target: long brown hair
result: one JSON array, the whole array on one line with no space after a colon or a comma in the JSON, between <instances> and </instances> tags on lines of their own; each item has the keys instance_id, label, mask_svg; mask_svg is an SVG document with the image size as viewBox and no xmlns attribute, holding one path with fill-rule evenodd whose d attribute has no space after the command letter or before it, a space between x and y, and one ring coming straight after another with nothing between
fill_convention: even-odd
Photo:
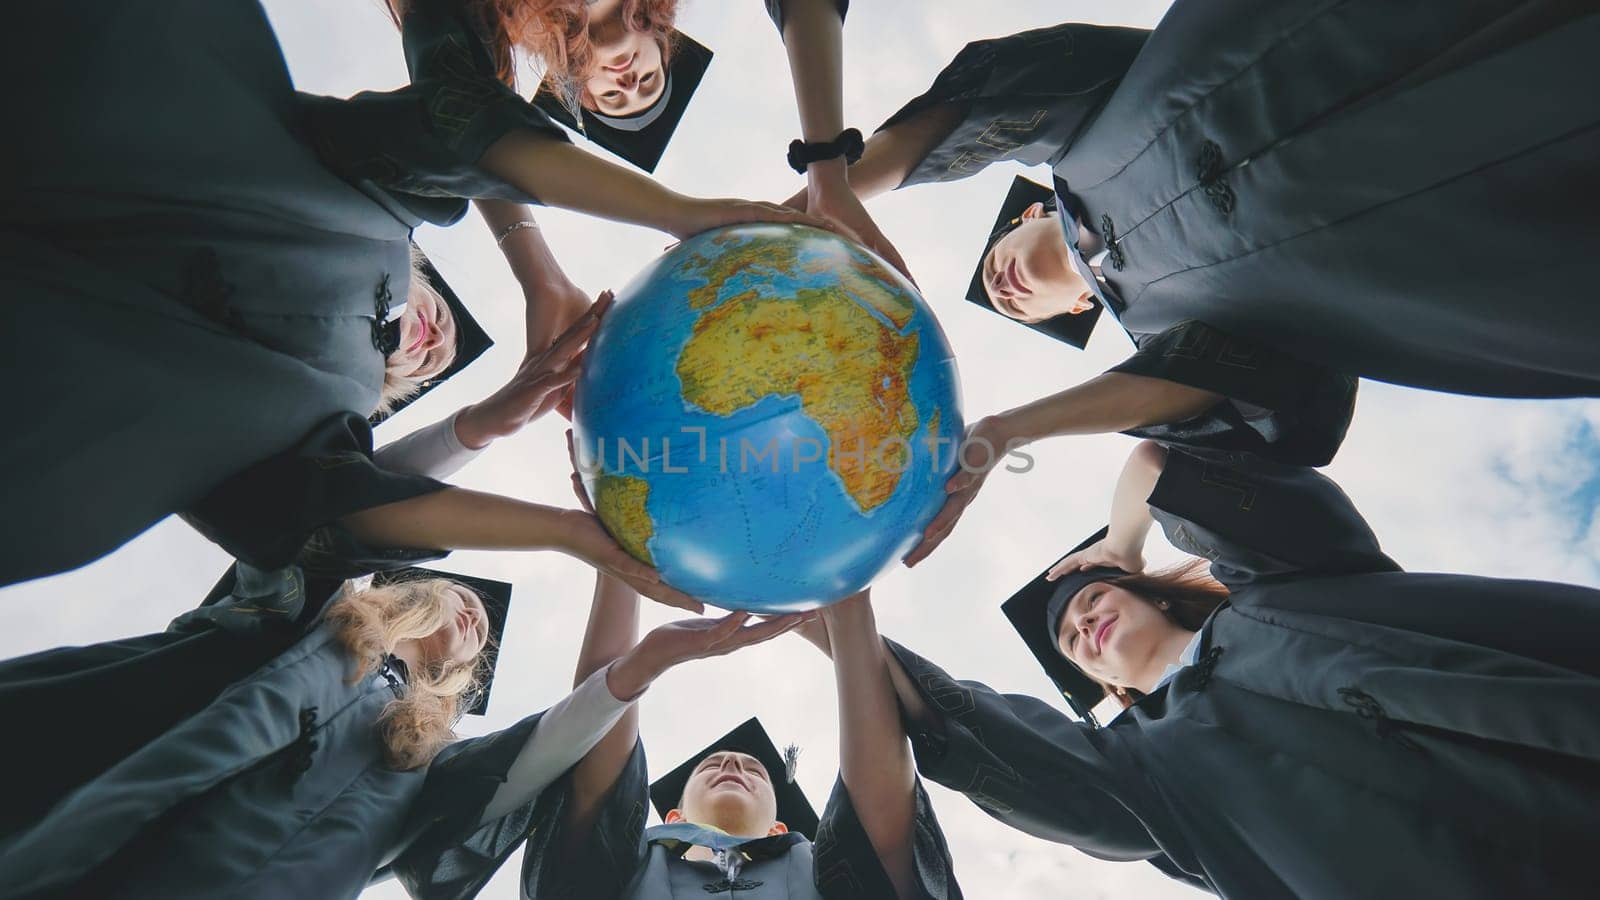
<instances>
[{"instance_id":1,"label":"long brown hair","mask_svg":"<svg viewBox=\"0 0 1600 900\"><path fill-rule=\"evenodd\" d=\"M325 614L325 620L334 626L337 637L353 659L351 684L378 671L400 642L428 637L447 621L445 601L451 588L471 593L471 589L447 579L432 578L357 589L349 584ZM386 705L378 721L389 767L405 771L424 766L455 737L453 727L464 707L465 698L475 689L482 652L471 662L428 660L408 673L404 695Z\"/></svg>"},{"instance_id":2,"label":"long brown hair","mask_svg":"<svg viewBox=\"0 0 1600 900\"><path fill-rule=\"evenodd\" d=\"M516 88L515 58L514 49L519 47L544 65L544 82L556 91L561 82L582 84L597 69L589 28L588 4L582 0L458 0L474 21L494 63L497 77L508 86ZM670 59L671 39L679 0L623 0L621 16L627 29L649 34L661 48L664 66ZM386 0L393 21L399 26L408 0ZM593 102L585 97L585 106Z\"/></svg>"},{"instance_id":3,"label":"long brown hair","mask_svg":"<svg viewBox=\"0 0 1600 900\"><path fill-rule=\"evenodd\" d=\"M1210 575L1207 561L1200 559L1192 560L1153 572L1132 574L1110 579L1108 583L1124 589L1154 606L1176 625L1189 631L1198 631L1205 622L1230 596L1229 590ZM1119 688L1105 682L1099 683L1126 709L1143 696L1142 692L1131 688Z\"/></svg>"}]
</instances>

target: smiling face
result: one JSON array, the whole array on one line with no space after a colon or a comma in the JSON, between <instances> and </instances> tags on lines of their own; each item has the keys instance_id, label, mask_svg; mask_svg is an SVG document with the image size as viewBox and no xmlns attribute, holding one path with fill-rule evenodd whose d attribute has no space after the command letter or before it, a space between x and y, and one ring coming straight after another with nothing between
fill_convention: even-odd
<instances>
[{"instance_id":1,"label":"smiling face","mask_svg":"<svg viewBox=\"0 0 1600 900\"><path fill-rule=\"evenodd\" d=\"M1032 324L1064 314L1076 315L1094 308L1093 293L1074 268L1056 216L1047 212L1042 204L1034 203L1023 212L1021 223L996 241L983 262L982 279L990 304L1005 316Z\"/></svg>"},{"instance_id":2,"label":"smiling face","mask_svg":"<svg viewBox=\"0 0 1600 900\"><path fill-rule=\"evenodd\" d=\"M757 837L783 833L788 829L777 819L776 796L769 772L754 756L733 751L722 751L709 755L696 766L686 784L677 809L669 810L664 819L669 823L683 821L712 826L738 836Z\"/></svg>"},{"instance_id":3,"label":"smiling face","mask_svg":"<svg viewBox=\"0 0 1600 900\"><path fill-rule=\"evenodd\" d=\"M457 342L457 325L448 305L438 293L431 288L420 275L412 279L407 305L400 320L400 339L398 347L387 359L386 366L400 376L423 380L436 376L448 368L455 358Z\"/></svg>"},{"instance_id":4,"label":"smiling face","mask_svg":"<svg viewBox=\"0 0 1600 900\"><path fill-rule=\"evenodd\" d=\"M661 47L649 33L625 29L612 40L601 44L596 29L591 29L591 38L595 40L596 71L584 83L584 104L607 116L624 117L641 113L651 108L662 97L667 75Z\"/></svg>"},{"instance_id":5,"label":"smiling face","mask_svg":"<svg viewBox=\"0 0 1600 900\"><path fill-rule=\"evenodd\" d=\"M487 644L489 636L489 623L487 611L481 599L476 594L457 585L452 585L443 591L441 599L443 623L432 633L418 641L420 656L428 661L460 663L464 665L472 663Z\"/></svg>"},{"instance_id":6,"label":"smiling face","mask_svg":"<svg viewBox=\"0 0 1600 900\"><path fill-rule=\"evenodd\" d=\"M1103 580L1086 585L1072 597L1061 617L1056 643L1063 655L1090 676L1113 687L1148 690L1168 665L1178 663L1178 654L1173 650L1186 644L1193 632L1179 626L1158 608L1135 593Z\"/></svg>"}]
</instances>

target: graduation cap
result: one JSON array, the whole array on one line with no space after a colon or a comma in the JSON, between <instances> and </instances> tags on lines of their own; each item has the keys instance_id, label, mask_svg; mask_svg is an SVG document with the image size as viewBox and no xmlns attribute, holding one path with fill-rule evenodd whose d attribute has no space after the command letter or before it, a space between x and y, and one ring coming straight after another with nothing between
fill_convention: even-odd
<instances>
[{"instance_id":1,"label":"graduation cap","mask_svg":"<svg viewBox=\"0 0 1600 900\"><path fill-rule=\"evenodd\" d=\"M1085 722L1095 726L1100 725L1091 710L1106 696L1105 689L1062 655L1058 649L1056 624L1067 601L1086 585L1129 574L1118 569L1101 567L1081 572L1070 573L1053 582L1046 580L1048 568L1002 604L1002 611L1076 715ZM1084 549L1103 539L1108 534L1108 526L1100 529L1061 558Z\"/></svg>"},{"instance_id":2,"label":"graduation cap","mask_svg":"<svg viewBox=\"0 0 1600 900\"><path fill-rule=\"evenodd\" d=\"M409 567L380 573L374 576L374 585L385 585L434 578L443 578L464 586L474 591L483 602L488 615L489 637L480 666L481 679L478 689L470 699L467 715L486 715L499 651L507 620L512 589L509 583L478 577L415 567Z\"/></svg>"},{"instance_id":3,"label":"graduation cap","mask_svg":"<svg viewBox=\"0 0 1600 900\"><path fill-rule=\"evenodd\" d=\"M533 104L557 121L646 172L654 171L701 80L713 56L712 51L674 28L669 38L671 52L661 96L650 108L629 116L611 116L579 106L576 118L559 95L543 87L533 99Z\"/></svg>"},{"instance_id":4,"label":"graduation cap","mask_svg":"<svg viewBox=\"0 0 1600 900\"><path fill-rule=\"evenodd\" d=\"M1018 175L1011 185L978 261L966 295L967 300L1000 315L1004 315L992 305L984 286L983 265L994 245L1021 222L1022 212L1035 203L1043 203L1053 208L1054 193L1051 189ZM1080 349L1084 348L1102 311L1102 304L1096 298L1092 309L1076 314L1063 314L1034 323L1018 323Z\"/></svg>"},{"instance_id":5,"label":"graduation cap","mask_svg":"<svg viewBox=\"0 0 1600 900\"><path fill-rule=\"evenodd\" d=\"M766 769L775 793L778 821L783 822L790 832L803 835L809 840L815 840L819 822L818 816L799 787L792 779L793 760L798 750L792 747L785 753L779 751L757 718L752 717L697 753L671 772L650 785L650 798L659 815L664 818L669 810L679 807L684 790L695 767L711 754L726 751L740 752L756 758Z\"/></svg>"},{"instance_id":6,"label":"graduation cap","mask_svg":"<svg viewBox=\"0 0 1600 900\"><path fill-rule=\"evenodd\" d=\"M470 313L433 264L418 248L414 251L422 256L422 271L431 287L443 298L451 313L457 329L456 354L450 366L424 383L416 394L395 404L393 408L385 412L376 413L368 419L374 427L425 395L436 386L452 377L476 360L493 345L493 341Z\"/></svg>"}]
</instances>

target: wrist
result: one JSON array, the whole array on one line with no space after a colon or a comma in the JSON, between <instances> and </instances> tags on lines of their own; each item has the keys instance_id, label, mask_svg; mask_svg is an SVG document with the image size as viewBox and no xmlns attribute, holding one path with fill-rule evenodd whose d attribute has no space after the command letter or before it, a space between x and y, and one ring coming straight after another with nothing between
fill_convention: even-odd
<instances>
[{"instance_id":1,"label":"wrist","mask_svg":"<svg viewBox=\"0 0 1600 900\"><path fill-rule=\"evenodd\" d=\"M849 190L849 166L843 157L811 163L806 172L808 190L813 196L833 194L843 190Z\"/></svg>"},{"instance_id":2,"label":"wrist","mask_svg":"<svg viewBox=\"0 0 1600 900\"><path fill-rule=\"evenodd\" d=\"M607 688L614 698L621 702L631 702L637 699L652 683L657 674L648 672L638 659L637 646L614 661L607 667L605 677Z\"/></svg>"},{"instance_id":3,"label":"wrist","mask_svg":"<svg viewBox=\"0 0 1600 900\"><path fill-rule=\"evenodd\" d=\"M454 418L453 429L456 439L464 448L475 451L485 449L496 437L483 421L483 414L478 404L471 404L459 410Z\"/></svg>"},{"instance_id":4,"label":"wrist","mask_svg":"<svg viewBox=\"0 0 1600 900\"><path fill-rule=\"evenodd\" d=\"M997 453L1001 453L1030 444L1041 436L1031 430L1022 409L1014 409L989 416L986 425L985 430L995 444Z\"/></svg>"}]
</instances>

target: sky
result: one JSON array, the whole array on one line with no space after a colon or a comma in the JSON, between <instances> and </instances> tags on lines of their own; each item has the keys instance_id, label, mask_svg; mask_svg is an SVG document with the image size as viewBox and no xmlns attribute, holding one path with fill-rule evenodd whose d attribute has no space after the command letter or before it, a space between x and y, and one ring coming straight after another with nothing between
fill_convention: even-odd
<instances>
[{"instance_id":1,"label":"sky","mask_svg":"<svg viewBox=\"0 0 1600 900\"><path fill-rule=\"evenodd\" d=\"M1408 569L1558 580L1600 587L1600 401L1502 401L1451 396L1364 382L1353 426L1338 458L1328 469L1368 517L1388 553ZM944 547L915 570L896 569L873 588L880 630L963 677L1003 690L1059 699L1000 614L999 603L1105 520L1115 478L1134 441L1112 435L1051 441L1031 448L1037 464L1028 474L996 473ZM1086 351L1076 351L968 304L961 298L1006 186L1021 167L1007 163L958 184L912 188L875 200L868 209L903 255L948 334L958 357L968 421L1073 385L1122 361L1131 345L1107 318ZM679 26L717 54L655 177L684 194L781 200L801 186L783 156L799 127L781 41L756 0L686 0ZM838 765L834 693L829 662L797 637L673 670L642 699L642 729L654 771L661 772L751 714L760 714L777 742L802 745L799 781L820 810ZM229 564L224 553L172 518L97 563L61 576L0 590L0 657L154 631L199 601ZM952 2L857 0L846 27L846 122L867 132L926 86L965 42L1065 21L1153 26L1166 2ZM436 566L516 584L490 715L462 723L462 734L484 734L549 705L568 691L593 583L592 571L557 553L457 553ZM1164 898L1200 896L1142 864L1104 862L1005 828L952 791L929 785L966 895L977 900L1050 896ZM446 416L499 387L521 359L522 296L476 215L449 229L421 228L416 238L499 344L472 367L380 427L380 444ZM266 0L298 89L334 95L397 87L406 79L399 41L377 0ZM571 278L591 292L620 287L672 240L663 234L552 210L537 210L545 234ZM453 479L457 485L571 506L562 421L554 415L499 443ZM512 899L520 856L514 856L482 896ZM1150 555L1155 565L1180 558L1154 533ZM645 628L682 614L646 603ZM371 897L404 896L392 882L369 890ZM78 497L83 516L94 516L95 497ZM757 685L759 689L707 691L705 685Z\"/></svg>"}]
</instances>

